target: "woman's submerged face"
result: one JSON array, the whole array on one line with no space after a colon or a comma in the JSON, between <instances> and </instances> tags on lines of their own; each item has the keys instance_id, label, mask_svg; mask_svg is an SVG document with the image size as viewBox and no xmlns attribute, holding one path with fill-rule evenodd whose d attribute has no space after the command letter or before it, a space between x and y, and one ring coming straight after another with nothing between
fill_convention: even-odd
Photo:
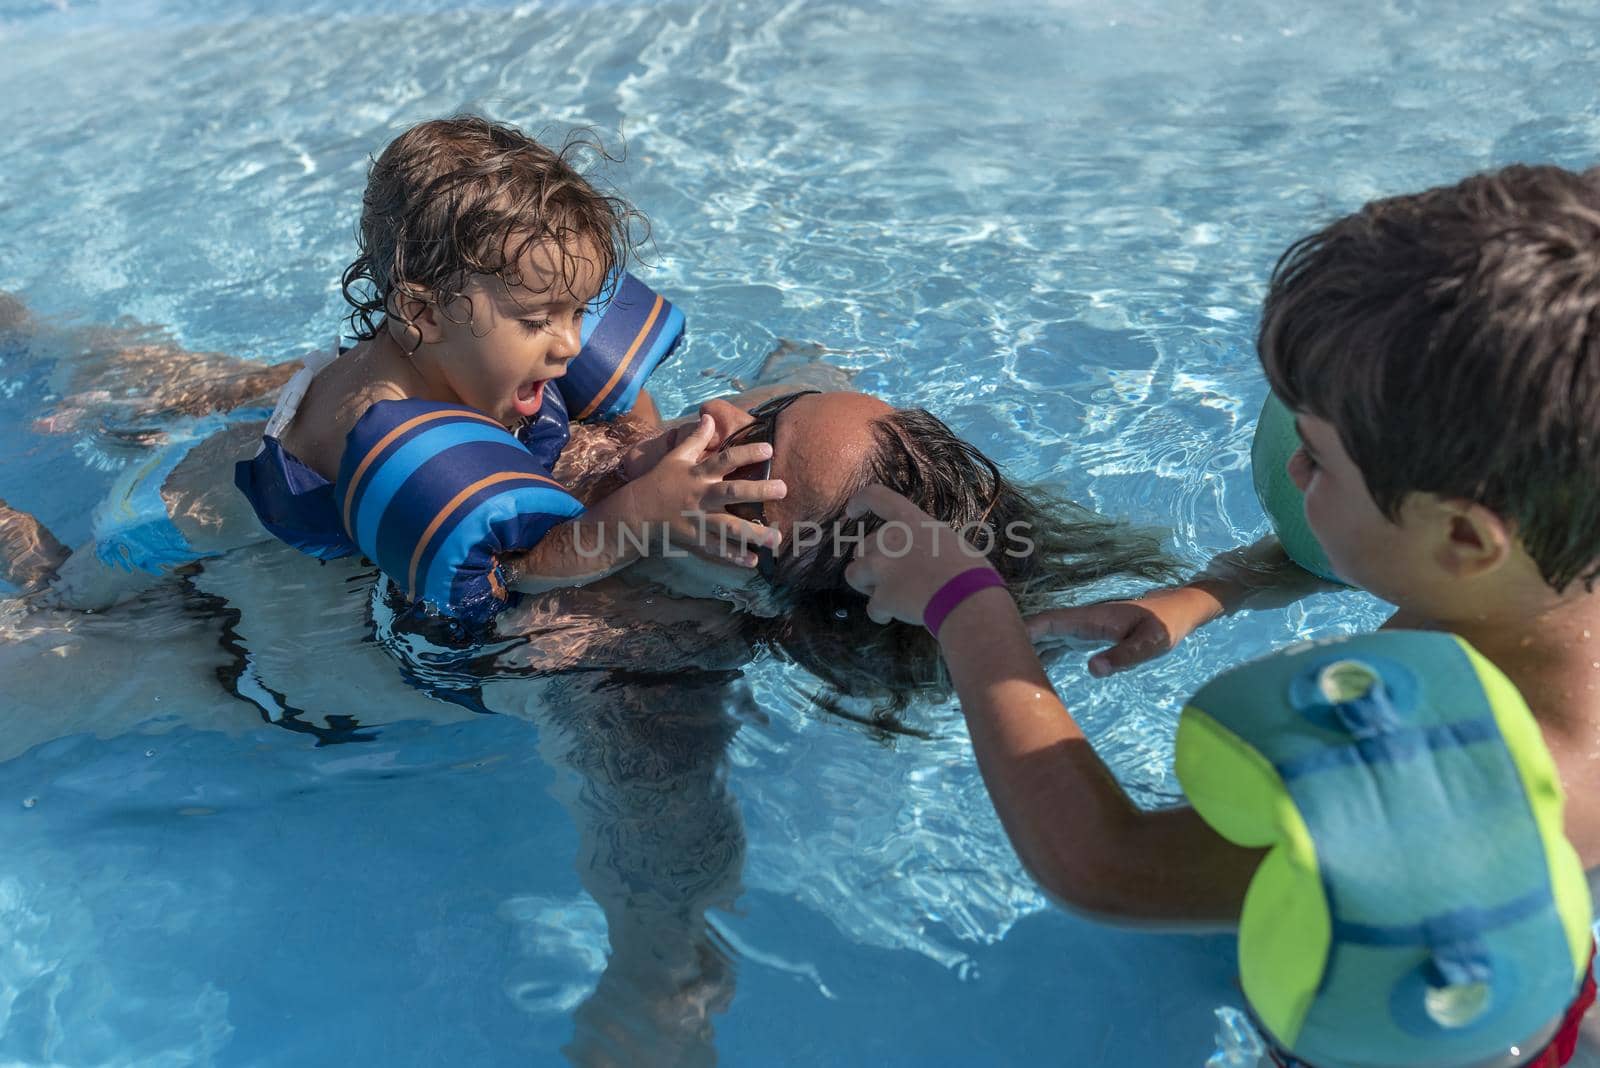
<instances>
[{"instance_id":1,"label":"woman's submerged face","mask_svg":"<svg viewBox=\"0 0 1600 1068\"><path fill-rule=\"evenodd\" d=\"M786 482L787 497L765 503L765 522L782 530L786 547L796 532L796 524L816 520L831 513L855 487L874 450L873 422L894 410L884 401L862 393L834 392L800 396L780 411L774 424L772 478ZM724 598L760 613L764 582L753 570L731 566L693 554L654 557L634 565L635 575L661 584L680 596ZM695 427L693 420L668 424L661 434L634 447L624 465L624 473L631 479L650 469ZM712 400L700 406L700 415L710 415L717 429L711 451L755 420L749 412L725 400Z\"/></svg>"}]
</instances>

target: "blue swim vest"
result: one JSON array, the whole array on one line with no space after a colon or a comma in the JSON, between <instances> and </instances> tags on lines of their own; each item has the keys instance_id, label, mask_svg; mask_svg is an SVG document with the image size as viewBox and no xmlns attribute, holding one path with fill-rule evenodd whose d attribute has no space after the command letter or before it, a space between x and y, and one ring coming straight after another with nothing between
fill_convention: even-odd
<instances>
[{"instance_id":1,"label":"blue swim vest","mask_svg":"<svg viewBox=\"0 0 1600 1068\"><path fill-rule=\"evenodd\" d=\"M1439 632L1382 631L1276 654L1222 674L1202 688L1184 708L1177 736L1177 775L1196 812L1222 836L1239 845L1268 849L1248 889L1238 935L1241 983L1255 1015L1275 1043L1311 1064L1359 1064L1379 1068L1477 1064L1535 1037L1560 1017L1578 991L1589 961L1591 903L1582 863L1564 834L1560 782L1538 726L1512 682L1464 640Z\"/></svg>"}]
</instances>

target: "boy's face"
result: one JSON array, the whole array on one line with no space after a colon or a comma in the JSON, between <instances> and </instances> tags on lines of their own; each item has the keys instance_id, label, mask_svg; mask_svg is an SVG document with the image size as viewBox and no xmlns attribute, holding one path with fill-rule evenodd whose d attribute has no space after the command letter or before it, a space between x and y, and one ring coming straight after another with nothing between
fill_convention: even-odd
<instances>
[{"instance_id":1,"label":"boy's face","mask_svg":"<svg viewBox=\"0 0 1600 1068\"><path fill-rule=\"evenodd\" d=\"M434 381L441 383L462 403L481 410L510 428L539 411L546 383L565 374L568 363L580 353L580 327L587 306L599 294L602 283L598 257L587 250L563 263L557 251L549 243L527 249L519 263L520 284L513 286L499 276L473 275L463 287L462 296L442 312L433 305L436 341L422 346L415 355L420 369ZM573 277L562 277L563 265Z\"/></svg>"},{"instance_id":2,"label":"boy's face","mask_svg":"<svg viewBox=\"0 0 1600 1068\"><path fill-rule=\"evenodd\" d=\"M1429 540L1423 523L1412 514L1418 494L1411 495L1402 506L1398 522L1391 521L1381 512L1368 491L1364 477L1346 451L1334 426L1326 420L1301 412L1295 420L1304 446L1289 458L1287 472L1303 494L1306 519L1339 577L1397 605L1427 614L1433 599L1428 592L1439 575L1428 550Z\"/></svg>"}]
</instances>

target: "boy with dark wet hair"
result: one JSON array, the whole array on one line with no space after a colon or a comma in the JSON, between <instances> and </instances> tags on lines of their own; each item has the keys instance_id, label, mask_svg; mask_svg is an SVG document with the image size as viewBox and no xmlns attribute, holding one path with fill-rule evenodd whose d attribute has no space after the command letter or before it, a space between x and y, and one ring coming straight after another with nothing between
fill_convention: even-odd
<instances>
[{"instance_id":1,"label":"boy with dark wet hair","mask_svg":"<svg viewBox=\"0 0 1600 1068\"><path fill-rule=\"evenodd\" d=\"M1465 639L1510 677L1537 718L1568 798L1566 833L1592 873L1600 857L1600 762L1593 760L1600 731L1600 306L1600 172L1517 166L1418 194L1376 201L1291 246L1275 269L1260 328L1259 353L1269 382L1294 413L1304 442L1288 466L1305 499L1305 517L1338 575L1397 606L1385 627L1449 631ZM1128 800L1053 692L1028 639L1056 635L1112 641L1090 664L1101 676L1160 654L1202 624L1228 611L1318 587L1271 539L1228 555L1190 583L1136 600L1046 612L1024 624L1006 590L972 578L975 562L956 536L883 487L868 487L851 508L904 522L915 535L909 553L870 541L846 577L869 597L872 618L920 621L937 607L937 636L962 702L983 776L1020 857L1045 888L1069 906L1111 919L1174 922L1235 921L1262 854L1226 841L1190 808L1143 812ZM1571 1042L1547 1059L1515 1063L1564 1064ZM1561 1032L1577 1032L1576 1007Z\"/></svg>"},{"instance_id":2,"label":"boy with dark wet hair","mask_svg":"<svg viewBox=\"0 0 1600 1068\"><path fill-rule=\"evenodd\" d=\"M1459 633L1509 674L1535 711L1573 798L1600 797L1600 774L1590 757L1600 717L1600 451L1600 172L1518 165L1422 193L1377 201L1292 245L1277 265L1263 311L1258 347L1266 378L1295 416L1305 446L1289 460L1289 473L1304 494L1306 517L1339 577L1397 606L1386 627L1418 627ZM1185 585L1131 602L1046 613L1029 621L1034 637L1069 633L1115 642L1100 658L1102 675L1160 654L1210 619L1265 598L1321 587L1285 559L1270 537ZM1600 865L1600 806L1575 804L1567 828L1589 867Z\"/></svg>"}]
</instances>

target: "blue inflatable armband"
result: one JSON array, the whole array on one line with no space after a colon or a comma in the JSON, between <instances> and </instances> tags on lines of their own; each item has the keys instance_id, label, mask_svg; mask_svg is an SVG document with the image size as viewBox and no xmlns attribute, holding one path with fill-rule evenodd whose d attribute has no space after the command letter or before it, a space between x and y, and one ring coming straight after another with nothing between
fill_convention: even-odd
<instances>
[{"instance_id":1,"label":"blue inflatable armband","mask_svg":"<svg viewBox=\"0 0 1600 1068\"><path fill-rule=\"evenodd\" d=\"M1560 782L1539 728L1515 687L1495 666L1456 636L1437 632L1385 631L1283 652L1226 672L1203 687L1185 707L1178 728L1176 771L1196 812L1222 836L1239 845L1268 850L1247 891L1238 935L1241 984L1257 1019L1279 1045L1312 1064L1359 1064L1376 1068L1476 1064L1539 1036L1572 1003L1587 969L1591 946L1589 889L1582 864L1564 833Z\"/></svg>"},{"instance_id":2,"label":"blue inflatable armband","mask_svg":"<svg viewBox=\"0 0 1600 1068\"><path fill-rule=\"evenodd\" d=\"M684 313L632 275L624 271L610 287L607 301L586 311L581 328L582 351L556 383L571 421L594 419L608 420L630 411L647 377L673 352L685 333Z\"/></svg>"},{"instance_id":3,"label":"blue inflatable armband","mask_svg":"<svg viewBox=\"0 0 1600 1068\"><path fill-rule=\"evenodd\" d=\"M1341 582L1305 518L1303 496L1287 473L1287 461L1302 445L1292 414L1275 394L1269 394L1261 412L1252 446L1252 478L1257 495L1285 551L1294 562L1309 572L1328 581Z\"/></svg>"},{"instance_id":4,"label":"blue inflatable armband","mask_svg":"<svg viewBox=\"0 0 1600 1068\"><path fill-rule=\"evenodd\" d=\"M492 419L471 408L414 400L376 402L349 433L335 492L343 524L356 544L413 601L422 601L469 624L483 622L514 601L500 574L497 555L532 548L554 526L582 513L582 507L516 437Z\"/></svg>"}]
</instances>

